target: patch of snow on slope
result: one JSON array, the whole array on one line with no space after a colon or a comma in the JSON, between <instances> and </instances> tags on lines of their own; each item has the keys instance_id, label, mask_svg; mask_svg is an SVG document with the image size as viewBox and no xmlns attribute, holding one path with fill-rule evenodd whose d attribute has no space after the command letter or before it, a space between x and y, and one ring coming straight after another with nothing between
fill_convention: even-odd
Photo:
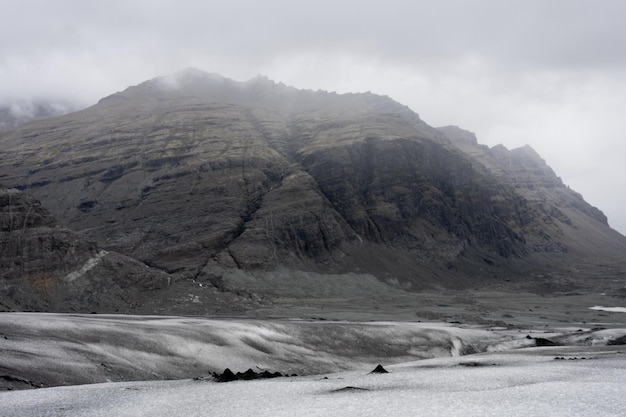
<instances>
[{"instance_id":1,"label":"patch of snow on slope","mask_svg":"<svg viewBox=\"0 0 626 417\"><path fill-rule=\"evenodd\" d=\"M78 270L70 273L63 278L64 281L68 283L72 282L81 277L90 270L97 266L101 259L109 253L104 250L100 250L95 256L87 260L83 266Z\"/></svg>"}]
</instances>

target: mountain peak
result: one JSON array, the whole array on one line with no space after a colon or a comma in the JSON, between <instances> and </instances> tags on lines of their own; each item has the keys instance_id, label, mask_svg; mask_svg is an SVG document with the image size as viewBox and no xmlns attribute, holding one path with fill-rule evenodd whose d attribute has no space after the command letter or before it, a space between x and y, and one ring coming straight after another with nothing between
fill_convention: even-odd
<instances>
[{"instance_id":1,"label":"mountain peak","mask_svg":"<svg viewBox=\"0 0 626 417\"><path fill-rule=\"evenodd\" d=\"M512 155L515 155L519 157L523 157L533 159L545 163L544 159L540 155L531 145L527 144L520 147L515 148L510 151Z\"/></svg>"},{"instance_id":2,"label":"mountain peak","mask_svg":"<svg viewBox=\"0 0 626 417\"><path fill-rule=\"evenodd\" d=\"M476 134L473 132L466 130L454 125L447 125L449 126L438 127L437 130L443 132L447 138L458 144L474 145L478 145Z\"/></svg>"},{"instance_id":3,"label":"mountain peak","mask_svg":"<svg viewBox=\"0 0 626 417\"><path fill-rule=\"evenodd\" d=\"M405 106L386 96L378 95L371 92L340 94L320 90L316 91L301 89L275 82L265 75L258 75L244 82L234 80L215 73L207 72L191 67L169 75L157 77L99 100L98 106L111 106L127 100L148 100L175 99L186 100L190 99L201 100L207 103L231 104L267 108L282 114L293 114L311 111L319 111L345 113L358 113L370 111L392 113L400 115L425 135L434 136L433 129L420 120L418 115Z\"/></svg>"},{"instance_id":4,"label":"mountain peak","mask_svg":"<svg viewBox=\"0 0 626 417\"><path fill-rule=\"evenodd\" d=\"M256 76L250 79L245 83L250 84L256 83L261 84L263 84L273 85L278 84L273 80L272 80L267 76L263 74L257 74Z\"/></svg>"}]
</instances>

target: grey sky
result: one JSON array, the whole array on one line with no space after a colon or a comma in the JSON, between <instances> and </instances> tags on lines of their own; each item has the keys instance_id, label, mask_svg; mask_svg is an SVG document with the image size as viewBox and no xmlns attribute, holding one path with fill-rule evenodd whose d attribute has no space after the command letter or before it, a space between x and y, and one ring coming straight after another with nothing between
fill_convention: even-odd
<instances>
[{"instance_id":1,"label":"grey sky","mask_svg":"<svg viewBox=\"0 0 626 417\"><path fill-rule=\"evenodd\" d=\"M47 98L92 104L102 97L145 80L192 66L242 81L260 74L296 87L343 92L369 91L390 96L414 109L430 125L455 124L475 132L481 142L491 146L501 143L510 148L531 144L565 182L608 215L610 224L626 235L626 142L622 137L623 112L626 106L626 2L619 0L388 0L384 1L344 0L287 1L283 0L176 1L164 0L2 0L0 19L0 102L21 99Z\"/></svg>"}]
</instances>

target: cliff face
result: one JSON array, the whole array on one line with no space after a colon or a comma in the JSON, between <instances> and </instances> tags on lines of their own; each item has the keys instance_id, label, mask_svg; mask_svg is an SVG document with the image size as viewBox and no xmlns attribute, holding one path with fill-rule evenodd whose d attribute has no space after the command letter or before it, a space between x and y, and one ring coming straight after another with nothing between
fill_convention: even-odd
<instances>
[{"instance_id":1,"label":"cliff face","mask_svg":"<svg viewBox=\"0 0 626 417\"><path fill-rule=\"evenodd\" d=\"M535 150L528 146L510 150L501 145L490 147L478 144L474 134L452 126L437 129L445 134L452 144L499 181L509 186L535 210L535 217L542 219L527 234L532 250L563 251L573 250L581 256L622 256L624 252L620 234L608 228L607 217L599 209L588 204L580 194L567 187ZM592 234L597 241L593 244L586 238ZM589 228L582 225L594 225Z\"/></svg>"},{"instance_id":2,"label":"cliff face","mask_svg":"<svg viewBox=\"0 0 626 417\"><path fill-rule=\"evenodd\" d=\"M0 188L0 278L0 310L11 310L86 311L124 311L135 302L132 296L137 292L165 288L169 282L167 276L159 271L150 271L136 261L118 254L99 249L95 243L85 241L72 231L59 225L55 218L35 198L16 189Z\"/></svg>"},{"instance_id":3,"label":"cliff face","mask_svg":"<svg viewBox=\"0 0 626 417\"><path fill-rule=\"evenodd\" d=\"M473 285L485 277L523 275L519 260L531 265L536 256L559 255L555 262L568 263L565 257L585 255L586 245L595 245L592 257L611 246L610 253L624 253L626 239L607 227L604 215L566 187L532 148L510 150L480 146L473 135L456 128L432 129L410 110L388 98L367 93L346 95L298 90L260 77L243 83L189 69L177 75L152 80L113 95L84 111L24 125L0 137L0 181L36 196L63 223L104 250L119 252L181 279L206 280L219 287L233 271L252 273L284 268L330 273L361 272L411 288L436 284ZM593 241L581 246L576 242L593 228ZM91 256L98 253L94 247L84 249Z\"/></svg>"},{"instance_id":4,"label":"cliff face","mask_svg":"<svg viewBox=\"0 0 626 417\"><path fill-rule=\"evenodd\" d=\"M96 246L80 240L68 229L60 227L50 213L33 197L14 189L8 189L2 188L0 192L0 229L3 235L2 243L2 268L4 277L10 279L22 278L32 282L45 281L46 277L55 273L54 267L62 266L69 273L72 267L81 264L98 252Z\"/></svg>"}]
</instances>

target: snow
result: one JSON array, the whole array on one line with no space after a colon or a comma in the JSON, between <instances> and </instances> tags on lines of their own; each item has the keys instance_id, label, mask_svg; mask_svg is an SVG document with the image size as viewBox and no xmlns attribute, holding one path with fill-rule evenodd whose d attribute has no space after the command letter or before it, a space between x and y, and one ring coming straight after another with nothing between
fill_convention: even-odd
<instances>
[{"instance_id":1,"label":"snow","mask_svg":"<svg viewBox=\"0 0 626 417\"><path fill-rule=\"evenodd\" d=\"M542 349L539 355L535 349L525 349L511 353L491 353L476 355L483 366L459 366L459 358L441 358L387 367L389 374L369 374L356 371L316 376L222 383L189 380L173 381L112 383L9 392L0 394L3 416L256 416L336 416L448 416L623 416L626 408L626 363L624 354L616 350L605 350L594 358L559 361L554 359L552 349ZM341 389L352 386L359 389Z\"/></svg>"},{"instance_id":2,"label":"snow","mask_svg":"<svg viewBox=\"0 0 626 417\"><path fill-rule=\"evenodd\" d=\"M321 416L505 416L625 416L626 404L626 348L612 345L607 342L626 336L626 329L554 329L547 331L512 329L493 329L437 323L377 322L373 323L283 320L215 319L194 317L108 316L19 313L0 314L0 375L25 375L33 381L46 377L81 385L0 392L0 417L34 416ZM218 383L208 376L210 370L223 370L226 366L237 372L251 368L291 373L298 368L299 377ZM533 337L548 338L564 346L533 347ZM390 374L368 374L380 362ZM195 381L192 376L206 377Z\"/></svg>"},{"instance_id":3,"label":"snow","mask_svg":"<svg viewBox=\"0 0 626 417\"><path fill-rule=\"evenodd\" d=\"M204 375L211 371L222 371L226 366L238 372L257 367L289 373L306 374L365 368L380 361L391 363L459 354L463 346L474 345L479 352L494 344L520 337L477 329L462 329L438 323L363 323L233 319L227 320L199 318L104 315L78 315L19 313L0 314L0 334L13 335L7 339L0 339L0 367L19 370L28 367L56 374L72 374L73 383L104 382L116 376L108 372L114 369L126 379L174 379ZM108 364L106 370L99 366L100 362Z\"/></svg>"},{"instance_id":4,"label":"snow","mask_svg":"<svg viewBox=\"0 0 626 417\"><path fill-rule=\"evenodd\" d=\"M594 310L612 312L617 312L626 313L626 307L610 307L596 306L592 306L594 307L590 307L590 309Z\"/></svg>"},{"instance_id":5,"label":"snow","mask_svg":"<svg viewBox=\"0 0 626 417\"><path fill-rule=\"evenodd\" d=\"M104 250L100 250L95 256L87 260L83 266L78 270L70 273L62 279L68 283L72 282L81 277L96 266L98 265L102 258L108 254L108 252Z\"/></svg>"}]
</instances>

